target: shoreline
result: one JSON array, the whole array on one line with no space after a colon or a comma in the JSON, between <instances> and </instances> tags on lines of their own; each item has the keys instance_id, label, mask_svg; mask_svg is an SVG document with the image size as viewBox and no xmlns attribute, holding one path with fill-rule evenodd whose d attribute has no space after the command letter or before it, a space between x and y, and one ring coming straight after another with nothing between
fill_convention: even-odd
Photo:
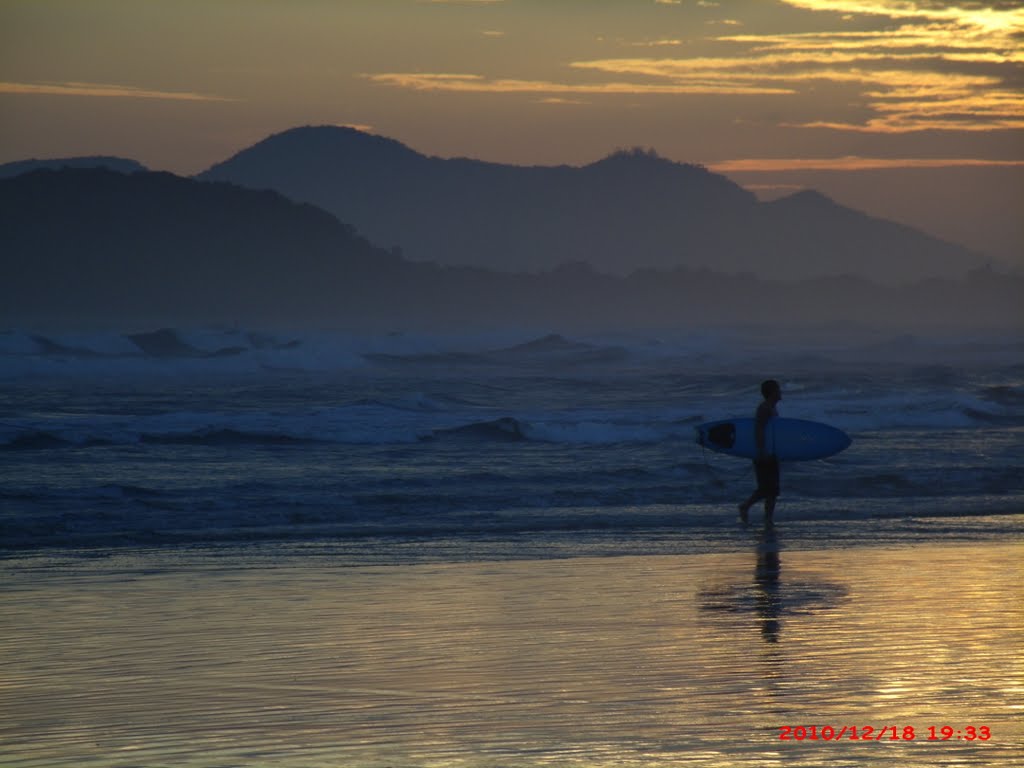
<instances>
[{"instance_id":1,"label":"shoreline","mask_svg":"<svg viewBox=\"0 0 1024 768\"><path fill-rule=\"evenodd\" d=\"M356 535L305 531L281 536L286 529L225 530L223 539L182 536L172 530L140 540L131 534L120 540L105 533L91 541L83 536L70 543L0 549L0 571L26 568L69 567L150 557L171 562L211 558L243 567L249 561L313 558L318 563L348 567L559 560L580 558L663 557L737 553L745 552L770 530L763 527L761 513L753 509L750 525L742 526L723 510L717 524L702 523L692 527L663 525L640 530L618 530L614 527L518 530L393 532L368 531ZM771 533L784 548L796 551L823 551L881 547L885 548L1017 542L1024 546L1024 513L1016 511L960 516L949 514L858 518L787 516L784 509Z\"/></svg>"}]
</instances>

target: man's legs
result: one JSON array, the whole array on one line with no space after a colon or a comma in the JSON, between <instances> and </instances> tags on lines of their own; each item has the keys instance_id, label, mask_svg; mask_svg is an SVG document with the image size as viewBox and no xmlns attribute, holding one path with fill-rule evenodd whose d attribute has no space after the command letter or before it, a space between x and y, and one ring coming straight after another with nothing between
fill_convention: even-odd
<instances>
[{"instance_id":1,"label":"man's legs","mask_svg":"<svg viewBox=\"0 0 1024 768\"><path fill-rule=\"evenodd\" d=\"M776 502L779 492L779 465L777 460L772 458L754 462L758 486L754 492L747 501L739 505L739 513L741 521L746 525L749 521L749 508L763 499L765 503L765 527L769 528L773 526L773 518Z\"/></svg>"},{"instance_id":2,"label":"man's legs","mask_svg":"<svg viewBox=\"0 0 1024 768\"><path fill-rule=\"evenodd\" d=\"M739 512L742 523L746 524L750 521L748 515L750 507L765 497L760 490L756 490L749 498L747 501L739 505Z\"/></svg>"}]
</instances>

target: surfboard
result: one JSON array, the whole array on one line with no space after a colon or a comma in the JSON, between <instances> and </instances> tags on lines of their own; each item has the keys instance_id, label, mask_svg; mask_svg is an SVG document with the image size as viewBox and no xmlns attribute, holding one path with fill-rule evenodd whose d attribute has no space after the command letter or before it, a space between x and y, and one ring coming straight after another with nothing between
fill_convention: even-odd
<instances>
[{"instance_id":1,"label":"surfboard","mask_svg":"<svg viewBox=\"0 0 1024 768\"><path fill-rule=\"evenodd\" d=\"M834 455L846 449L853 442L846 433L839 429L819 422L788 418L774 418L768 423L765 439L767 450L781 461L802 461L819 459ZM708 449L729 455L751 459L756 457L755 418L740 418L705 423L696 427L697 443Z\"/></svg>"}]
</instances>

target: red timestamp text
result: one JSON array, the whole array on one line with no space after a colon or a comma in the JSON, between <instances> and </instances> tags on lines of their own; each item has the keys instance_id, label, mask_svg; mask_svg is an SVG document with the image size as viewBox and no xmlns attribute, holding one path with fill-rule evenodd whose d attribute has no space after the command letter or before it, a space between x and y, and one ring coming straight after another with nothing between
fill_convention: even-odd
<instances>
[{"instance_id":1,"label":"red timestamp text","mask_svg":"<svg viewBox=\"0 0 1024 768\"><path fill-rule=\"evenodd\" d=\"M991 727L986 726L970 726L956 727L948 725L923 727L888 725L879 727L870 725L858 726L844 725L806 726L779 726L779 741L837 741L841 740L864 741L912 741L916 739L927 741L989 741L992 737Z\"/></svg>"}]
</instances>

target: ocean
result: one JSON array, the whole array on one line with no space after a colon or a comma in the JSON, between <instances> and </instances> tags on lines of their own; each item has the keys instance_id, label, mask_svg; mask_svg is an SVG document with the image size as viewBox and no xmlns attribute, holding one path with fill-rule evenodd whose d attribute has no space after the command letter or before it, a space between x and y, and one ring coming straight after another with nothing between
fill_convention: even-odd
<instances>
[{"instance_id":1,"label":"ocean","mask_svg":"<svg viewBox=\"0 0 1024 768\"><path fill-rule=\"evenodd\" d=\"M702 450L694 441L694 426L707 420L753 415L762 378L779 378L785 390L780 415L823 421L847 431L852 447L828 460L785 464L776 521L790 548L942 540L1021 539L1024 531L1024 352L1020 338L843 337L839 332L769 337L748 331L568 338L514 333L453 336L258 332L231 329L41 335L16 330L0 334L0 550L7 559L150 548L229 552L268 545L327 553L353 565L706 552L744 549L751 534L737 524L736 506L754 487L750 462Z\"/></svg>"},{"instance_id":2,"label":"ocean","mask_svg":"<svg viewBox=\"0 0 1024 768\"><path fill-rule=\"evenodd\" d=\"M978 766L1021 764L1024 618L1020 601L1024 536L1024 360L1019 339L835 338L837 331L769 338L748 332L580 337L508 334L448 336L181 330L133 334L0 334L0 710L0 763L10 767L105 766L445 768L829 765ZM784 464L775 530L763 530L758 508L745 529L736 511L755 483L750 462L701 450L693 427L704 421L752 414L767 376L782 382L781 415L823 421L849 432L853 445L828 460Z\"/></svg>"}]
</instances>

